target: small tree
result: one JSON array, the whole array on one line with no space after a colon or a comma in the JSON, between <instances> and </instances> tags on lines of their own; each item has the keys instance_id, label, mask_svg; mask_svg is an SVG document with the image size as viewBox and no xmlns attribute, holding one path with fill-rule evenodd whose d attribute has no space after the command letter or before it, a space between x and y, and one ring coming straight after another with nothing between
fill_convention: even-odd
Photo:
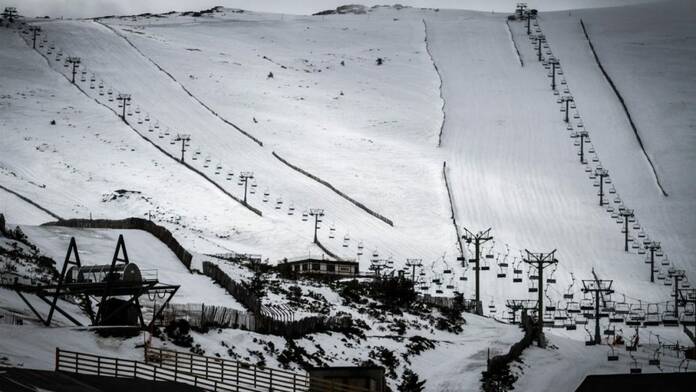
<instances>
[{"instance_id":1,"label":"small tree","mask_svg":"<svg viewBox=\"0 0 696 392\"><path fill-rule=\"evenodd\" d=\"M420 381L418 375L409 369L405 369L403 373L401 383L397 387L398 392L421 392L425 390L424 386L427 381Z\"/></svg>"}]
</instances>

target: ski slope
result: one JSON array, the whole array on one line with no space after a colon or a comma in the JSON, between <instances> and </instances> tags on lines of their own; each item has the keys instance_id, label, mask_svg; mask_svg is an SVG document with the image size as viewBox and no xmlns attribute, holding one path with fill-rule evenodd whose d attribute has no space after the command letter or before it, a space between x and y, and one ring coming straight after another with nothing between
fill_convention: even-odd
<instances>
[{"instance_id":1,"label":"ski slope","mask_svg":"<svg viewBox=\"0 0 696 392\"><path fill-rule=\"evenodd\" d=\"M637 221L651 239L661 241L668 260L658 259L661 275L670 267L683 268L694 281L695 206L693 112L688 105L694 100L693 7L686 0L636 6L539 14L539 24L554 54L560 58L563 74L580 118L569 121L576 131L581 123L590 133L588 164L581 165L549 79L521 22L504 23L507 13L380 8L366 15L294 16L225 10L210 17L131 17L90 20L39 20L48 40L36 53L12 30L0 28L0 61L7 71L0 75L0 123L6 143L0 144L0 183L62 216L119 218L148 215L172 230L183 245L197 253L257 252L274 262L284 257L320 252L312 243L312 224L301 219L304 209L322 207L327 212L318 238L341 257L355 257L362 241L361 269L366 271L373 251L401 266L409 256L423 258L429 280L456 264L457 246L441 166L446 161L457 223L475 231L492 227L495 240L491 270L481 274L486 314L503 318L506 298L537 298L529 291L531 270L519 262L519 251L558 251L559 264L546 298L562 307L562 293L569 292L582 299L580 279L592 279L592 269L603 279L614 279L615 299L654 304L669 301L670 287L648 281L649 268L635 249L624 253L622 227L598 201L597 190L585 169L601 165L609 171L616 193L607 196L635 209ZM605 347L584 349L585 330L546 330L559 352L532 350L519 385L524 390L554 390L560 384L573 389L586 373L603 371ZM484 343L458 357L458 344L443 350L458 366L440 360L438 350L418 358L419 375L443 381L432 390L452 389L464 382L475 384L485 348L501 331L476 319L462 343L483 339ZM168 279L184 283L174 302L216 301L229 307L231 298L199 276L189 275L167 250L152 244L147 234L128 232L126 242L146 252L135 255ZM61 261L71 234L100 260L108 261L116 238L112 232L23 226L40 247ZM578 22L582 17L602 61L624 97L668 196L664 196L616 97L597 66ZM31 225L53 219L9 193L0 190L2 207L9 221ZM393 227L275 158L274 152L393 221ZM254 171L257 186L248 203L263 214L257 215L229 196L243 197L237 178L243 170ZM81 56L87 80L70 85L62 60L66 55ZM108 101L107 90L132 94L133 103L123 123L116 101ZM177 133L192 134L186 166L177 163L181 145L169 143ZM474 295L471 269L454 268L470 280L454 282L470 298ZM676 329L656 331L671 341L685 340ZM523 283L512 283L514 264L523 269ZM506 278L495 277L508 249ZM476 362L476 378L466 373L468 359ZM624 356L611 370L627 369L630 360ZM515 335L506 329L505 344ZM243 341L242 333L228 332Z\"/></svg>"},{"instance_id":2,"label":"ski slope","mask_svg":"<svg viewBox=\"0 0 696 392\"><path fill-rule=\"evenodd\" d=\"M193 150L200 149L201 159L191 164L205 172L229 192L239 196L240 189L235 181L226 180L225 172L233 171L235 178L242 171L253 171L258 183L258 191L250 197L250 205L261 209L266 220L299 232L304 229L308 234L304 247L311 241L311 226L300 219L301 212L309 208L324 208L327 212L326 223L335 222L337 237L346 235L354 237L345 251L339 241L331 249L345 257L355 256L356 238L365 238L365 247L381 250L383 254L399 256L412 255L431 258L442 252L442 247L433 245L433 239L449 234L454 239L453 231L444 224L429 232L422 232L423 222L394 217L398 230L371 216L320 184L294 171L272 156L272 149L258 145L200 105L179 86L115 33L102 25L91 21L45 22L45 32L64 52L84 57L84 66L120 91L129 91L133 97L133 106L139 106L151 116L153 121L160 121L160 132L167 132L167 127L171 128L170 135L163 135L162 139L154 132L149 133L144 123L139 128L134 120L130 122L146 137L152 138L178 156L178 146L169 144L169 138L179 132L191 133ZM440 204L434 218L445 222L446 207L443 195L438 192ZM274 260L288 253L269 249L266 253ZM268 202L264 203L260 200L267 189L270 195ZM204 158L211 158L210 167L204 168ZM160 105L162 95L167 97L167 105ZM291 204L294 208L293 216L289 214ZM329 231L324 230L322 234L326 237ZM417 231L418 235L406 236ZM100 98L108 104L105 97Z\"/></svg>"},{"instance_id":3,"label":"ski slope","mask_svg":"<svg viewBox=\"0 0 696 392\"><path fill-rule=\"evenodd\" d=\"M345 257L356 257L358 243L363 242L362 269L366 270L372 250L382 257L393 256L397 266L408 257L420 257L428 264L445 255L428 273L436 274L456 263L457 248L442 173L442 161L447 161L457 222L473 230L492 227L497 244L489 252L501 256L510 248L509 262L525 248L535 251L558 250L557 284L549 289L556 301L565 290L579 291L580 279L590 278L593 267L601 278L624 277L614 286L620 293L647 301L663 301L669 289L648 282L643 256L623 251L621 227L597 203L596 189L580 164L545 71L538 63L521 24L511 22L509 31L501 15L476 12L378 8L366 16L292 17L226 10L211 17L196 18L174 15L163 17L41 22L48 40L40 50L54 71L67 72L47 49L82 56L87 80L76 84L91 99L90 110L99 110L142 148L167 161L166 173L170 178L185 172L190 180L210 190L210 182L175 162L180 147L169 142L177 132L192 133L188 162L231 195L242 196L235 180L240 171L253 169L258 186L248 202L264 214L258 217L215 188L207 193L225 201L227 211L238 211L232 231L226 214L208 213L206 203L195 203L207 212L200 218L190 209L165 221L182 229L183 243L202 253L212 248L261 253L274 261L284 256L318 251L311 245L311 224L299 218L306 208L324 207L327 215L318 236L329 249ZM592 143L626 206L633 207L650 238L664 241L664 249L676 266L693 273L684 244L693 232L686 199L660 197L621 111L586 51L575 50L563 66L571 93L577 93L577 108L591 133ZM526 298L529 281L513 286L509 269L506 279L495 279L496 266L486 275L484 299L501 305L505 298ZM325 180L396 223L392 228L317 182L281 163L271 152ZM549 23L548 37L553 50L581 45L574 23ZM127 127L117 121L117 105L103 93L109 89L132 93L133 101ZM88 88L92 72L97 86L103 79L105 88ZM540 17L542 28L559 13ZM603 118L615 132L606 132L597 118ZM473 285L456 283L470 297ZM521 67L511 40L515 41L525 66ZM554 30L569 25L575 36ZM666 226L678 224L682 230L666 233ZM260 146L230 123L264 143ZM346 42L338 51L331 48L331 42ZM193 233L184 229L195 216ZM380 55L386 60L381 67L373 62ZM442 147L436 148L442 124ZM147 213L148 206L140 206L139 214Z\"/></svg>"}]
</instances>

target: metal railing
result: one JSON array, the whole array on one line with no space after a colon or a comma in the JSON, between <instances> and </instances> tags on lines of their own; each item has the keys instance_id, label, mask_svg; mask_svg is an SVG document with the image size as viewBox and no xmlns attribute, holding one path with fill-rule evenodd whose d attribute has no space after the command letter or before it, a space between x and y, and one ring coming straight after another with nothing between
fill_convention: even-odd
<instances>
[{"instance_id":1,"label":"metal railing","mask_svg":"<svg viewBox=\"0 0 696 392\"><path fill-rule=\"evenodd\" d=\"M323 379L311 378L305 373L296 373L284 370L256 366L251 364L238 361L198 355L159 348L146 347L146 363L180 373L186 373L210 380L214 380L222 384L239 386L241 390L291 392L319 391L336 392L367 392L370 390L364 388L331 382Z\"/></svg>"},{"instance_id":2,"label":"metal railing","mask_svg":"<svg viewBox=\"0 0 696 392\"><path fill-rule=\"evenodd\" d=\"M192 385L207 391L220 392L259 392L259 389L251 389L207 379L196 375L163 368L146 363L130 360L64 350L56 348L56 356L55 371L122 378L134 378L152 381L169 381Z\"/></svg>"}]
</instances>

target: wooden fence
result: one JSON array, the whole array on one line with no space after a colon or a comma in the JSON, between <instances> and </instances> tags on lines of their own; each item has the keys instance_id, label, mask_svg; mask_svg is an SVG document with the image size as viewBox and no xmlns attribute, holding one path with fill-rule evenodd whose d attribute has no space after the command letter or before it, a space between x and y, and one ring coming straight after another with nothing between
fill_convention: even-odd
<instances>
[{"instance_id":1,"label":"wooden fence","mask_svg":"<svg viewBox=\"0 0 696 392\"><path fill-rule=\"evenodd\" d=\"M255 323L253 331L292 338L297 338L316 332L332 330L344 330L352 324L352 320L349 316L339 317L317 316L306 317L298 320L288 319L264 310L260 300L243 284L235 281L215 264L208 261L203 261L203 273L220 285L239 302L245 306L255 316Z\"/></svg>"},{"instance_id":2,"label":"wooden fence","mask_svg":"<svg viewBox=\"0 0 696 392\"><path fill-rule=\"evenodd\" d=\"M354 199L338 189L330 183L316 176L297 166L292 164L282 157L273 150L272 155L287 166L325 186L337 194L374 217L393 227L394 225L392 220L372 210L362 203Z\"/></svg>"},{"instance_id":3,"label":"wooden fence","mask_svg":"<svg viewBox=\"0 0 696 392\"><path fill-rule=\"evenodd\" d=\"M177 241L169 230L149 220L134 217L120 220L98 219L71 219L45 223L44 226L57 226L81 228L95 228L118 229L136 229L145 231L151 234L157 238L169 248L186 267L190 272L192 255Z\"/></svg>"},{"instance_id":4,"label":"wooden fence","mask_svg":"<svg viewBox=\"0 0 696 392\"><path fill-rule=\"evenodd\" d=\"M192 327L201 328L236 328L254 331L256 329L255 324L255 317L253 313L241 310L220 306L213 306L202 304L168 304L162 311L160 320L163 325L167 325L173 321L181 319L187 320Z\"/></svg>"}]
</instances>

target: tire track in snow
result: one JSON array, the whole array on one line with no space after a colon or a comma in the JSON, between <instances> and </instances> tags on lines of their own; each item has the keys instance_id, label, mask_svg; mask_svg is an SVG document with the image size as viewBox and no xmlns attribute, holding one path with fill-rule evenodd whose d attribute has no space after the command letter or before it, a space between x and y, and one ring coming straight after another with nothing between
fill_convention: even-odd
<instances>
[{"instance_id":1,"label":"tire track in snow","mask_svg":"<svg viewBox=\"0 0 696 392\"><path fill-rule=\"evenodd\" d=\"M151 58L145 54L124 35L120 33L110 26L95 19L94 22L99 24L110 30L116 35L124 40L143 57L153 64L157 69L165 74L193 99L213 115L228 125L232 127L262 147L263 147L263 143L258 139L238 126L226 119L220 115L191 92L170 73Z\"/></svg>"},{"instance_id":2,"label":"tire track in snow","mask_svg":"<svg viewBox=\"0 0 696 392\"><path fill-rule=\"evenodd\" d=\"M376 218L393 227L394 225L393 221L374 211L369 208L362 203L352 198L336 188L330 183L316 176L297 166L292 164L280 156L273 150L272 155L287 166L300 173L325 186L354 205Z\"/></svg>"},{"instance_id":3,"label":"tire track in snow","mask_svg":"<svg viewBox=\"0 0 696 392\"><path fill-rule=\"evenodd\" d=\"M445 122L446 118L446 114L445 107L446 103L443 94L442 87L443 83L442 81L442 77L432 54L430 50L428 38L427 28L427 24L424 18L422 20L424 28L424 41L427 52L435 70L438 76L439 84L438 88L441 101L442 101L441 109L442 113L442 120L439 133L438 140L438 147L441 147L442 136Z\"/></svg>"},{"instance_id":4,"label":"tire track in snow","mask_svg":"<svg viewBox=\"0 0 696 392\"><path fill-rule=\"evenodd\" d=\"M519 61L521 67L525 67L519 50L513 34L508 20L506 20L506 24L509 35L511 41L517 57Z\"/></svg>"},{"instance_id":5,"label":"tire track in snow","mask_svg":"<svg viewBox=\"0 0 696 392\"><path fill-rule=\"evenodd\" d=\"M602 73L614 92L623 108L640 147L651 168L657 185L662 193L665 197L669 196L661 184L658 174L651 158L645 148L637 128L635 124L624 100L613 81L608 74L601 62L589 36L588 32L584 23L581 18L580 23L583 31L596 62Z\"/></svg>"},{"instance_id":6,"label":"tire track in snow","mask_svg":"<svg viewBox=\"0 0 696 392\"><path fill-rule=\"evenodd\" d=\"M64 219L51 211L35 202L29 198L20 194L19 193L8 188L0 184L0 189L1 189L16 196L22 200L26 202L60 221Z\"/></svg>"},{"instance_id":7,"label":"tire track in snow","mask_svg":"<svg viewBox=\"0 0 696 392\"><path fill-rule=\"evenodd\" d=\"M81 87L76 83L72 83L68 76L54 69L51 65L52 64L49 58L37 49L34 50L48 63L48 68L52 70L65 78L69 84L75 87L88 98L92 99L96 103L112 112L125 124L133 131L144 140L150 144L166 156L187 168L202 177L226 195L246 208L259 216L263 216L260 210L251 206L229 192L202 172L185 162L181 162L178 158L171 154L142 134L125 119L124 119L111 107L101 102L96 98L92 97Z\"/></svg>"}]
</instances>

